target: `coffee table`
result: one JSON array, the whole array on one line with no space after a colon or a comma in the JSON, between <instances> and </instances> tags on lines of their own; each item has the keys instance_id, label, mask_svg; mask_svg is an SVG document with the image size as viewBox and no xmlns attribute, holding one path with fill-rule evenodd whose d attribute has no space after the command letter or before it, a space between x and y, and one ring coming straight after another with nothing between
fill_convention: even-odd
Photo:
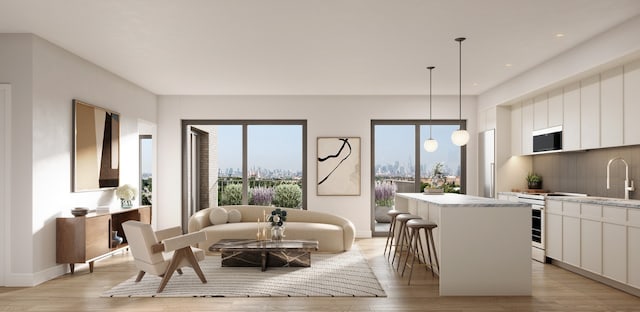
<instances>
[{"instance_id":1,"label":"coffee table","mask_svg":"<svg viewBox=\"0 0 640 312\"><path fill-rule=\"evenodd\" d=\"M308 267L311 265L310 252L318 250L319 242L314 240L293 240L271 241L263 241L239 239L223 239L214 244L209 247L209 251L214 252L221 252L222 261L221 262L222 267L261 267L261 271L266 271L266 267Z\"/></svg>"}]
</instances>

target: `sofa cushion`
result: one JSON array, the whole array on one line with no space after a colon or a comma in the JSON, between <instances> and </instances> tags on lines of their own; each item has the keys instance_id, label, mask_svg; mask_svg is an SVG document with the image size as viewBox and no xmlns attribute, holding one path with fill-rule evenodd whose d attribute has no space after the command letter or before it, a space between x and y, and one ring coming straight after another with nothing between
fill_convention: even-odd
<instances>
[{"instance_id":1,"label":"sofa cushion","mask_svg":"<svg viewBox=\"0 0 640 312\"><path fill-rule=\"evenodd\" d=\"M234 223L241 222L242 218L242 215L240 211L236 209L229 209L228 212L228 222L230 223Z\"/></svg>"},{"instance_id":2,"label":"sofa cushion","mask_svg":"<svg viewBox=\"0 0 640 312\"><path fill-rule=\"evenodd\" d=\"M228 211L223 208L218 207L212 209L209 215L209 217L211 224L216 225L223 224L227 223L228 219Z\"/></svg>"}]
</instances>

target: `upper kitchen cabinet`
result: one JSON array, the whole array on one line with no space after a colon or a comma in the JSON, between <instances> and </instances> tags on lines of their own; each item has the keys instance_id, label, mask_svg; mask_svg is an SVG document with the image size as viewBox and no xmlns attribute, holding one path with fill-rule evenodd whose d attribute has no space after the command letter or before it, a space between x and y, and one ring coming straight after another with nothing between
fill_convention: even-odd
<instances>
[{"instance_id":1,"label":"upper kitchen cabinet","mask_svg":"<svg viewBox=\"0 0 640 312\"><path fill-rule=\"evenodd\" d=\"M624 144L629 145L640 144L640 132L638 129L638 116L640 116L640 60L637 60L624 66L624 96L623 100L624 106Z\"/></svg>"},{"instance_id":2,"label":"upper kitchen cabinet","mask_svg":"<svg viewBox=\"0 0 640 312\"><path fill-rule=\"evenodd\" d=\"M553 91L549 93L548 100L548 124L547 122L548 127L552 127L559 126L563 125L563 89L559 89Z\"/></svg>"},{"instance_id":3,"label":"upper kitchen cabinet","mask_svg":"<svg viewBox=\"0 0 640 312\"><path fill-rule=\"evenodd\" d=\"M596 75L588 78L581 81L580 96L580 123L581 127L580 136L581 149L585 149L600 148L600 75Z\"/></svg>"},{"instance_id":4,"label":"upper kitchen cabinet","mask_svg":"<svg viewBox=\"0 0 640 312\"><path fill-rule=\"evenodd\" d=\"M534 98L534 102L533 107L534 111L533 122L533 130L538 130L548 128L548 101L547 94L543 94Z\"/></svg>"},{"instance_id":5,"label":"upper kitchen cabinet","mask_svg":"<svg viewBox=\"0 0 640 312\"><path fill-rule=\"evenodd\" d=\"M522 134L522 154L528 155L533 153L533 138L532 133L534 125L534 104L533 100L528 100L523 102L522 107Z\"/></svg>"},{"instance_id":6,"label":"upper kitchen cabinet","mask_svg":"<svg viewBox=\"0 0 640 312\"><path fill-rule=\"evenodd\" d=\"M565 87L563 93L563 150L567 151L578 150L580 149L581 124L580 119L580 83L574 83Z\"/></svg>"},{"instance_id":7,"label":"upper kitchen cabinet","mask_svg":"<svg viewBox=\"0 0 640 312\"><path fill-rule=\"evenodd\" d=\"M601 115L601 147L607 147L620 146L624 144L623 139L623 111L623 68L620 66L607 71L603 72L601 76L601 107L600 111Z\"/></svg>"},{"instance_id":8,"label":"upper kitchen cabinet","mask_svg":"<svg viewBox=\"0 0 640 312\"><path fill-rule=\"evenodd\" d=\"M518 156L522 155L522 105L523 104L520 103L512 105L511 110L511 152L513 156Z\"/></svg>"}]
</instances>

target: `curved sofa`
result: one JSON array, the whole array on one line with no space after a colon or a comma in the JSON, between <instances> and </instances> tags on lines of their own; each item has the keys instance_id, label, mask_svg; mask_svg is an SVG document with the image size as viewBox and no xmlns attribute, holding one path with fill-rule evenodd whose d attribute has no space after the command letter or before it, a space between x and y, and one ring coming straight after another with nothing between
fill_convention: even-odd
<instances>
[{"instance_id":1,"label":"curved sofa","mask_svg":"<svg viewBox=\"0 0 640 312\"><path fill-rule=\"evenodd\" d=\"M352 247L355 236L355 227L352 222L345 218L327 213L297 209L280 208L287 211L287 220L285 224L285 239L293 240L302 239L319 241L319 252L340 252L348 250ZM207 208L199 211L190 217L188 224L188 232L205 231L207 235L207 241L199 243L198 247L207 250L209 246L223 239L256 239L258 217L262 219L264 213L270 214L276 207L266 206L235 205L233 206L220 206L228 211L236 208L241 214L241 221L236 223L229 223L214 225L210 222L209 215L212 208Z\"/></svg>"}]
</instances>

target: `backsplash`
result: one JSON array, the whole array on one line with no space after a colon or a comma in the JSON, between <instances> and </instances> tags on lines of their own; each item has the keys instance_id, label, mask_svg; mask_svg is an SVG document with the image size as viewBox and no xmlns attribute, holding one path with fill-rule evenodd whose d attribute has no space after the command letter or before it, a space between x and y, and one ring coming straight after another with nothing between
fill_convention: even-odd
<instances>
[{"instance_id":1,"label":"backsplash","mask_svg":"<svg viewBox=\"0 0 640 312\"><path fill-rule=\"evenodd\" d=\"M611 165L611 175L610 179L611 189L607 190L606 185L606 169L608 161L612 158L620 156L629 164L629 179L634 181L637 190L629 193L629 199L640 199L640 154L640 146L634 146L610 148L576 152L565 152L536 155L532 157L532 166L534 171L543 177L543 189L555 192L567 192L584 193L593 196L624 198L625 167L623 162L617 161Z\"/></svg>"}]
</instances>

